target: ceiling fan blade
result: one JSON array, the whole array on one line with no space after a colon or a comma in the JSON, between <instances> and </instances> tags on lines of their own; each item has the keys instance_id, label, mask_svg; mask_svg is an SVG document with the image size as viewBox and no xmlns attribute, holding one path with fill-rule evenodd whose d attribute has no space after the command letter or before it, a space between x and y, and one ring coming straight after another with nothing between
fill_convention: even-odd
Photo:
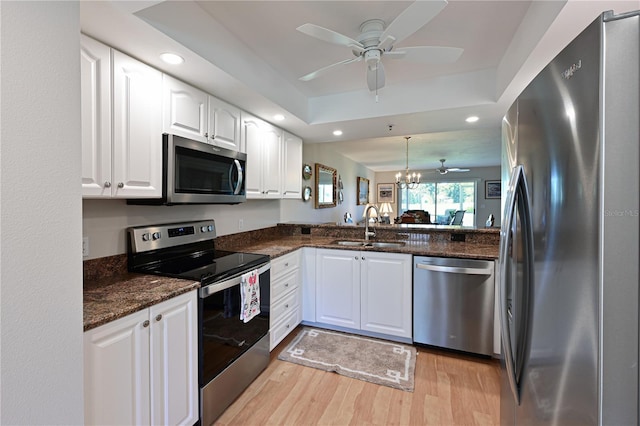
<instances>
[{"instance_id":1,"label":"ceiling fan blade","mask_svg":"<svg viewBox=\"0 0 640 426\"><path fill-rule=\"evenodd\" d=\"M466 172L470 171L470 169L456 168L449 168L448 171L453 172Z\"/></svg>"},{"instance_id":2,"label":"ceiling fan blade","mask_svg":"<svg viewBox=\"0 0 640 426\"><path fill-rule=\"evenodd\" d=\"M399 43L406 38L414 33L437 15L447 4L447 0L431 1L419 1L414 2L396 17L387 27L380 37L380 40L384 42L388 36L392 36L396 39L394 43Z\"/></svg>"},{"instance_id":3,"label":"ceiling fan blade","mask_svg":"<svg viewBox=\"0 0 640 426\"><path fill-rule=\"evenodd\" d=\"M374 91L381 88L385 86L385 74L383 64L379 61L377 64L376 68L367 67L367 84L370 91Z\"/></svg>"},{"instance_id":4,"label":"ceiling fan blade","mask_svg":"<svg viewBox=\"0 0 640 426\"><path fill-rule=\"evenodd\" d=\"M304 81L308 81L314 79L330 70L335 67L348 64L353 62L357 62L362 60L362 55L351 59L349 59L332 64L317 70L299 78L299 80Z\"/></svg>"},{"instance_id":5,"label":"ceiling fan blade","mask_svg":"<svg viewBox=\"0 0 640 426\"><path fill-rule=\"evenodd\" d=\"M364 51L364 46L359 42L344 35L320 26L314 24L306 23L297 28L298 31L323 41L334 44L348 47L359 52Z\"/></svg>"},{"instance_id":6,"label":"ceiling fan blade","mask_svg":"<svg viewBox=\"0 0 640 426\"><path fill-rule=\"evenodd\" d=\"M406 47L400 48L391 52L385 52L383 56L393 59L402 58L412 62L434 64L441 64L452 63L459 59L465 49L453 47L427 46L416 46L414 47Z\"/></svg>"}]
</instances>

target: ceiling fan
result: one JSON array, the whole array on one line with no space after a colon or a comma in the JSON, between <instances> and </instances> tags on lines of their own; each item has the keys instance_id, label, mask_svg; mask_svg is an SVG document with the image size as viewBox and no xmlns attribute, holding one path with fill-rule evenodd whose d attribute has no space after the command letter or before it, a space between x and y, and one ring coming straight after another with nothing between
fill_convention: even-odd
<instances>
[{"instance_id":1,"label":"ceiling fan","mask_svg":"<svg viewBox=\"0 0 640 426\"><path fill-rule=\"evenodd\" d=\"M300 77L299 80L306 81L312 80L333 69L348 64L364 60L367 65L366 77L369 90L374 91L385 86L385 73L381 58L398 59L433 64L438 64L455 62L463 52L462 48L433 46L394 47L399 43L414 33L437 15L447 4L447 0L425 1L419 1L414 2L402 12L385 28L385 22L380 19L373 19L365 21L360 27L360 34L354 39L326 28L310 23L303 24L296 29L303 33L326 42L346 47L351 49L354 57L327 66Z\"/></svg>"},{"instance_id":2,"label":"ceiling fan","mask_svg":"<svg viewBox=\"0 0 640 426\"><path fill-rule=\"evenodd\" d=\"M445 167L444 165L444 161L445 163L446 159L440 159L441 165L440 167L436 168L436 171L443 175L448 173L449 172L467 172L471 170L469 169L457 168L453 168Z\"/></svg>"}]
</instances>

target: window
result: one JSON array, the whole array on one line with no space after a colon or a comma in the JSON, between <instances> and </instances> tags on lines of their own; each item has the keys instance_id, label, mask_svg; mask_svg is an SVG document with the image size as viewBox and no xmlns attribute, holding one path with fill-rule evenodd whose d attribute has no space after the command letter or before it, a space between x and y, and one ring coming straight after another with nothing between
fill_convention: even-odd
<instances>
[{"instance_id":1,"label":"window","mask_svg":"<svg viewBox=\"0 0 640 426\"><path fill-rule=\"evenodd\" d=\"M399 189L400 207L401 214L407 210L424 210L430 213L432 223L443 224L449 224L451 219L457 210L465 210L462 226L475 226L476 181L458 181L456 182L428 182L420 183L416 189Z\"/></svg>"}]
</instances>

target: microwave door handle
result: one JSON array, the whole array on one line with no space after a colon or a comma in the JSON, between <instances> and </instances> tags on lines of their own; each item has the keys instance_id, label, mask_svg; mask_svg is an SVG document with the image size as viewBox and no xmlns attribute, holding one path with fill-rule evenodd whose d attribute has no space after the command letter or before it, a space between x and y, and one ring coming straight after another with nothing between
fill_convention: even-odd
<instances>
[{"instance_id":1,"label":"microwave door handle","mask_svg":"<svg viewBox=\"0 0 640 426\"><path fill-rule=\"evenodd\" d=\"M239 194L242 187L243 179L243 170L240 161L236 159L234 159L234 165L238 172L238 181L234 189L234 195L238 195ZM231 169L230 171L230 176L231 174ZM230 182L231 180L231 175L230 177Z\"/></svg>"}]
</instances>

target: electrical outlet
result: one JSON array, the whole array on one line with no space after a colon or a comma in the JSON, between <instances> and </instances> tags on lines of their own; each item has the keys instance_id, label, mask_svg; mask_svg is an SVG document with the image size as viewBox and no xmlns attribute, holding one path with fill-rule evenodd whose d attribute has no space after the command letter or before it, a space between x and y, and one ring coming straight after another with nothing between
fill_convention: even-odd
<instances>
[{"instance_id":1,"label":"electrical outlet","mask_svg":"<svg viewBox=\"0 0 640 426\"><path fill-rule=\"evenodd\" d=\"M89 255L89 237L83 237L82 244L82 253L83 257L88 257Z\"/></svg>"},{"instance_id":2,"label":"electrical outlet","mask_svg":"<svg viewBox=\"0 0 640 426\"><path fill-rule=\"evenodd\" d=\"M238 224L238 228L239 230L243 230L244 226L243 219L239 219Z\"/></svg>"}]
</instances>

